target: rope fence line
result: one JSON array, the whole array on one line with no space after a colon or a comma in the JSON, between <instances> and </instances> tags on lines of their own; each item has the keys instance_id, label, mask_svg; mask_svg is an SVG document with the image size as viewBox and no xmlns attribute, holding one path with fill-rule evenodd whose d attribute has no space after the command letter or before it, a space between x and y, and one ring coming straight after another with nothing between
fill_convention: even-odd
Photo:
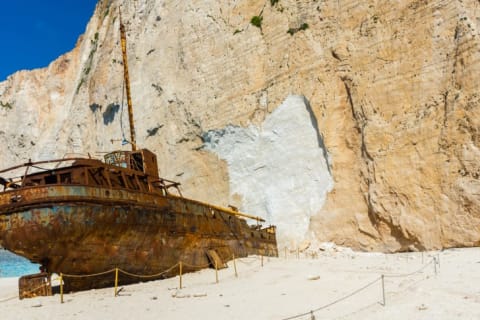
<instances>
[{"instance_id":1,"label":"rope fence line","mask_svg":"<svg viewBox=\"0 0 480 320\"><path fill-rule=\"evenodd\" d=\"M359 288L333 301L319 307L303 313L282 319L285 320L297 319L308 316L312 319L315 319L314 313L335 305L363 291L381 281L382 289L382 306L386 307L385 282L385 278L396 278L409 277L424 271L425 269L433 264L435 275L437 274L437 267L440 267L440 262L439 255L437 255L417 270L406 274L383 274L370 282ZM115 272L115 291L114 296L118 296L118 277L120 272L128 276L141 278L145 279L159 277L164 274L169 272L178 267L179 269L179 287L181 290L183 286L182 279L182 267L185 266L196 269L202 269L212 265L215 267L215 271L216 283L218 283L218 267L216 262L200 265L193 265L180 261L164 271L150 275L144 275L132 273L126 271L118 268L111 269L106 271L92 274L78 275L65 274L61 273L59 278L60 282L60 297L61 303L64 303L63 296L63 279L68 277L75 278L92 277L104 275ZM252 259L252 262L242 261L245 259L237 260L235 258L235 254L232 258L235 271L235 276L238 277L236 262L236 260L249 265L261 259L261 265L263 268L264 257L251 256L247 258L248 260ZM14 297L11 297L1 300L0 303L12 300L18 298L19 294ZM300 250L296 250L296 251L297 260L299 257ZM41 288L39 287L28 292L32 292ZM423 253L422 255L422 263L423 261ZM308 253L305 254L308 258Z\"/></svg>"},{"instance_id":2,"label":"rope fence line","mask_svg":"<svg viewBox=\"0 0 480 320\"><path fill-rule=\"evenodd\" d=\"M407 274L384 274L363 286L331 302L306 312L297 315L282 319L283 320L287 320L298 319L302 317L309 316L314 320L314 313L335 305L363 291L381 281L382 287L382 294L383 306L386 306L385 285L385 278L393 278L408 277L423 271L429 266L433 264L435 269L435 274L437 274L437 265L439 265L439 260L437 257L433 257L433 259L417 270ZM115 272L115 296L117 296L118 278L118 273L120 272L130 276L142 278L151 278L158 277L172 270L177 267L179 267L179 287L181 290L183 286L182 279L182 267L185 266L196 269L202 269L211 265L211 263L200 265L193 265L181 261L168 269L159 273L152 275L143 275L131 273L118 268L113 269L103 272L87 275L60 275L61 295L61 301L63 304L62 276L70 276L78 278L81 277L91 277ZM242 263L250 265L260 259L257 257L248 257L253 260L250 263L240 260ZM235 276L238 278L235 255L232 257L235 270ZM218 267L216 263L214 263L215 271L216 283L218 283ZM263 268L263 256L261 256L261 264ZM297 250L297 258L299 258L299 250Z\"/></svg>"},{"instance_id":3,"label":"rope fence line","mask_svg":"<svg viewBox=\"0 0 480 320\"><path fill-rule=\"evenodd\" d=\"M178 267L180 263L177 263L168 269L159 273L150 275L143 275L131 273L121 269L118 269L119 272L132 277L143 278L151 278L158 277L171 271L177 267Z\"/></svg>"},{"instance_id":4,"label":"rope fence line","mask_svg":"<svg viewBox=\"0 0 480 320\"><path fill-rule=\"evenodd\" d=\"M151 278L157 278L169 272L178 267L179 269L178 273L179 279L179 288L182 289L183 287L182 277L183 273L183 267L188 267L194 269L204 269L208 267L213 265L215 272L216 283L220 282L219 281L218 274L218 266L216 261L210 263L199 265L195 265L179 261L179 262L167 269L161 272L155 274L149 275L143 275L139 274L131 273L119 268L115 268L102 272L91 274L76 275L60 273L58 280L60 284L60 299L61 303L65 303L63 298L64 292L63 288L64 284L63 279L68 278L80 278L95 277L104 275L112 273L115 273L114 284L114 297L118 296L119 275L120 273L128 276L146 279ZM237 268L236 261L241 261L233 255L231 258L234 267L235 277L238 277L238 273ZM264 262L263 256L259 257L248 257L253 259L250 265L256 261L261 260L261 265L263 268ZM8 300L17 298L18 296L13 297Z\"/></svg>"},{"instance_id":5,"label":"rope fence line","mask_svg":"<svg viewBox=\"0 0 480 320\"><path fill-rule=\"evenodd\" d=\"M209 263L202 265L193 265L186 263L182 261L183 262L181 262L183 266L185 266L196 269L201 269L206 268L211 265L209 264L211 263Z\"/></svg>"},{"instance_id":6,"label":"rope fence line","mask_svg":"<svg viewBox=\"0 0 480 320\"><path fill-rule=\"evenodd\" d=\"M237 260L242 264L250 266L255 263L258 259L259 258L254 258L254 260L249 261L245 261L244 258L243 259L239 260L241 259Z\"/></svg>"},{"instance_id":7,"label":"rope fence line","mask_svg":"<svg viewBox=\"0 0 480 320\"><path fill-rule=\"evenodd\" d=\"M291 259L319 259L323 254L329 256L332 254L340 253L349 254L349 251L343 252L342 250L338 250L334 247L330 249L329 248L323 249L312 249L307 247L302 249L298 247L292 249L286 246L282 249L278 249L278 258ZM440 266L440 255L437 251L435 254L427 252L421 251L421 264L424 265L425 257L435 257L437 261L437 265ZM406 252L404 257L396 258L399 259L407 259L405 260L413 259L417 256L413 255L420 252ZM387 259L388 255L386 252L385 259Z\"/></svg>"},{"instance_id":8,"label":"rope fence line","mask_svg":"<svg viewBox=\"0 0 480 320\"><path fill-rule=\"evenodd\" d=\"M420 273L434 262L435 258L434 258L421 268L414 272L406 274L384 275L385 279L387 277L393 278L408 277ZM375 302L348 313L334 318L335 319L343 319L348 316L364 311L371 307L379 304L378 300ZM406 289L389 294L389 296L394 297L398 296L399 294L404 293L410 289L408 286ZM383 304L381 301L380 303L382 306L386 306L385 293L385 284L383 283L382 291L383 299ZM418 280L411 283L414 285L418 285L422 281L426 279L424 277L422 280ZM438 256L437 258L437 266L438 264Z\"/></svg>"},{"instance_id":9,"label":"rope fence line","mask_svg":"<svg viewBox=\"0 0 480 320\"><path fill-rule=\"evenodd\" d=\"M379 277L374 280L350 293L335 300L322 306L307 312L290 317L282 319L283 320L287 320L296 319L304 316L311 315L315 312L317 312L321 310L329 307L347 299L360 292L366 289L376 283L382 279L382 277Z\"/></svg>"},{"instance_id":10,"label":"rope fence line","mask_svg":"<svg viewBox=\"0 0 480 320\"><path fill-rule=\"evenodd\" d=\"M115 268L107 271L91 274L77 275L67 274L61 273L61 275L64 279L65 277L72 278L81 278L90 277L94 277L107 274L110 273L115 272L116 269Z\"/></svg>"},{"instance_id":11,"label":"rope fence line","mask_svg":"<svg viewBox=\"0 0 480 320\"><path fill-rule=\"evenodd\" d=\"M357 294L373 285L381 280L382 288L382 297L383 303L381 303L384 308L386 306L385 283L385 278L393 278L408 277L421 272L429 266L433 264L434 270L435 275L437 275L437 265L439 265L439 259L435 256L428 263L424 265L419 269L413 272L406 274L389 274L391 275L384 274L372 281L368 283L360 288L355 290L350 293L322 306L303 313L288 317L281 320L287 320L298 319L309 315L311 320L315 319L314 313L327 308L345 300Z\"/></svg>"},{"instance_id":12,"label":"rope fence line","mask_svg":"<svg viewBox=\"0 0 480 320\"><path fill-rule=\"evenodd\" d=\"M434 257L432 260L424 265L419 269L410 273L404 274L384 274L385 277L392 278L408 277L417 273L421 272L433 263L435 263L436 259Z\"/></svg>"}]
</instances>

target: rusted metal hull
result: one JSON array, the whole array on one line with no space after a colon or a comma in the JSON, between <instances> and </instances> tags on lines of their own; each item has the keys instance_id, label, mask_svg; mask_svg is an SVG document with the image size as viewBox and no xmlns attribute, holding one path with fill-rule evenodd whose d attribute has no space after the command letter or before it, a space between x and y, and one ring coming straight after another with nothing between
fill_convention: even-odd
<instances>
[{"instance_id":1,"label":"rusted metal hull","mask_svg":"<svg viewBox=\"0 0 480 320\"><path fill-rule=\"evenodd\" d=\"M0 245L9 250L45 267L49 273L61 273L75 275L83 275L99 273L116 268L132 273L146 276L160 273L183 261L183 272L196 270L209 264L206 252L214 249L224 261L230 260L234 254L238 257L254 254L278 256L274 231L248 226L245 220L203 203L175 196L165 196L128 190L68 185L25 188L0 194ZM75 291L114 285L114 274L88 278L65 278L66 289ZM146 278L124 277L120 283L137 282ZM158 278L176 275L179 270L175 268Z\"/></svg>"}]
</instances>

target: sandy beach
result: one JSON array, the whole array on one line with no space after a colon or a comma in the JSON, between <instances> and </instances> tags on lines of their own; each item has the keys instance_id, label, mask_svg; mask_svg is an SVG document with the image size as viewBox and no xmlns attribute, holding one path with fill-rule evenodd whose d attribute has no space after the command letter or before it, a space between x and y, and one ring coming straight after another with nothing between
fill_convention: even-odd
<instances>
[{"instance_id":1,"label":"sandy beach","mask_svg":"<svg viewBox=\"0 0 480 320\"><path fill-rule=\"evenodd\" d=\"M119 295L114 297L114 288L64 294L64 304L60 303L60 295L20 300L16 298L18 290L16 278L0 278L0 306L2 319L188 319L312 319L312 312L315 319L480 319L480 248L452 249L438 252L386 254L376 253L356 253L346 249L333 248L325 251L315 251L318 255L312 258L312 251L301 253L298 259L295 252L288 253L286 260L282 250L279 258L262 258L257 256L235 260L239 277L235 277L234 264L229 262L229 267L218 272L219 283L216 283L215 270L210 269L183 275L183 289L179 289L179 278L122 286ZM382 286L382 274L384 283L385 301Z\"/></svg>"}]
</instances>

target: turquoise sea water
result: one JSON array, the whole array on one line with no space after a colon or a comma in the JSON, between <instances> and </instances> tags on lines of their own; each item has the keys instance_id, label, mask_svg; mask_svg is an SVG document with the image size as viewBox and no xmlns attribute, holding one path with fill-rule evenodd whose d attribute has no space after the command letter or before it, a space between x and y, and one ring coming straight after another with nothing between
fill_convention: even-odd
<instances>
[{"instance_id":1,"label":"turquoise sea water","mask_svg":"<svg viewBox=\"0 0 480 320\"><path fill-rule=\"evenodd\" d=\"M6 250L0 248L0 277L20 277L20 276L39 272L39 265L31 263L31 262L24 258L14 254Z\"/></svg>"}]
</instances>

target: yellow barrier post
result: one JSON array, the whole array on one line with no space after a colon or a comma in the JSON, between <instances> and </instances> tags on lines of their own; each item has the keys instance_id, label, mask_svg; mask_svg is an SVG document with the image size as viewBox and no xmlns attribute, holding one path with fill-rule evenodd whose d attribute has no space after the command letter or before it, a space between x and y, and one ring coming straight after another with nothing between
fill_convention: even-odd
<instances>
[{"instance_id":1,"label":"yellow barrier post","mask_svg":"<svg viewBox=\"0 0 480 320\"><path fill-rule=\"evenodd\" d=\"M60 273L60 293L61 301L62 305L64 303L63 294L63 275L64 274Z\"/></svg>"},{"instance_id":2,"label":"yellow barrier post","mask_svg":"<svg viewBox=\"0 0 480 320\"><path fill-rule=\"evenodd\" d=\"M182 263L180 260L179 265L179 288L182 289Z\"/></svg>"},{"instance_id":3,"label":"yellow barrier post","mask_svg":"<svg viewBox=\"0 0 480 320\"><path fill-rule=\"evenodd\" d=\"M114 295L116 298L117 294L118 280L118 268L115 268L115 286Z\"/></svg>"},{"instance_id":4,"label":"yellow barrier post","mask_svg":"<svg viewBox=\"0 0 480 320\"><path fill-rule=\"evenodd\" d=\"M285 259L287 259L287 248L286 246L284 250L285 252Z\"/></svg>"},{"instance_id":5,"label":"yellow barrier post","mask_svg":"<svg viewBox=\"0 0 480 320\"><path fill-rule=\"evenodd\" d=\"M218 269L217 262L215 259L215 268L216 282L217 283L219 282L218 277Z\"/></svg>"},{"instance_id":6,"label":"yellow barrier post","mask_svg":"<svg viewBox=\"0 0 480 320\"><path fill-rule=\"evenodd\" d=\"M238 277L237 269L236 264L235 256L233 253L233 263L235 272L235 276Z\"/></svg>"},{"instance_id":7,"label":"yellow barrier post","mask_svg":"<svg viewBox=\"0 0 480 320\"><path fill-rule=\"evenodd\" d=\"M300 251L298 247L297 249L297 259L301 258L300 257Z\"/></svg>"},{"instance_id":8,"label":"yellow barrier post","mask_svg":"<svg viewBox=\"0 0 480 320\"><path fill-rule=\"evenodd\" d=\"M265 266L264 265L263 259L264 261L263 255L261 255L261 267Z\"/></svg>"}]
</instances>

